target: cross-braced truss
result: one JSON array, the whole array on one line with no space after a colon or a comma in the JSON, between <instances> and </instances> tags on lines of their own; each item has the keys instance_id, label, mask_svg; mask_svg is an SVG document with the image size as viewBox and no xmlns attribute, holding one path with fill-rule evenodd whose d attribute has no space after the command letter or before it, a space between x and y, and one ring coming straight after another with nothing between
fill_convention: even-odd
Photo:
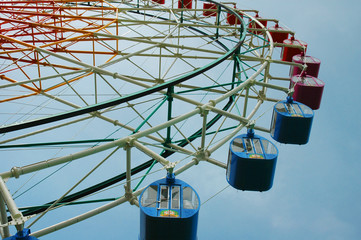
<instances>
[{"instance_id":1,"label":"cross-braced truss","mask_svg":"<svg viewBox=\"0 0 361 240\"><path fill-rule=\"evenodd\" d=\"M279 81L288 77L270 76L270 63L280 63L272 59L274 45L269 33L251 14L254 10L238 10L231 5L215 3L215 9L203 9L203 1L196 1L193 9L178 8L178 1L168 1L163 5L150 1L87 1L83 0L33 1L6 1L0 2L0 107L0 148L10 156L15 149L42 149L42 156L22 156L13 162L2 165L11 169L0 174L0 187L4 198L0 199L2 237L9 236L8 225L15 225L19 230L28 219L31 226L44 217L52 210L66 205L79 203L81 199L118 184L125 185L124 194L111 198L99 197L88 202L112 201L96 209L33 233L39 237L95 215L127 201L137 205L136 196L140 195L142 180L150 178L155 164L160 162L161 168L178 174L203 161L222 168L226 167L225 159L213 158L216 151L220 149L245 126L267 132L269 127L256 122L270 106L262 103L273 103L284 97L289 89ZM76 169L77 175L82 177L63 190L64 185L37 199L36 206L20 210L15 203L30 190L38 188L46 192L42 182L50 179L63 167ZM10 194L4 182L11 178L26 186ZM112 164L120 158L124 158L124 174L114 176ZM86 182L102 168L107 168L81 191L73 193L78 186ZM230 22L229 17L237 17L236 25ZM131 188L133 182L139 184Z\"/></svg>"}]
</instances>

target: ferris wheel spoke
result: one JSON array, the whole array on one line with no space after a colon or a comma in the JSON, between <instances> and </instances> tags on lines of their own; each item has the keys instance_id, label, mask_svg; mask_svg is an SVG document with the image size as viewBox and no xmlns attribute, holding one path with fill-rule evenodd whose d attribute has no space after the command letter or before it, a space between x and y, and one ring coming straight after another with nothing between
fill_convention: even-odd
<instances>
[{"instance_id":1,"label":"ferris wheel spoke","mask_svg":"<svg viewBox=\"0 0 361 240\"><path fill-rule=\"evenodd\" d=\"M100 119L102 119L110 123L120 125L127 128L127 129L132 131L133 132L137 132L139 128L139 127L136 129L128 127L128 124L122 124L118 122L115 121L117 120L110 119L101 115L103 114L101 113L105 113L110 111L110 109L105 109L101 112L92 112L89 114L93 117L96 117ZM142 114L135 109L134 104L130 104L129 102L126 102L126 106L131 109L135 112L137 117L139 117L143 120L143 124L147 124L150 127L152 127L150 123L144 118ZM48 94L44 93L44 95L51 99L55 99L55 100L72 107L73 108L77 109L81 108L81 107L66 101L59 98L57 98ZM158 135L161 137L161 136L159 133Z\"/></svg>"},{"instance_id":2,"label":"ferris wheel spoke","mask_svg":"<svg viewBox=\"0 0 361 240\"><path fill-rule=\"evenodd\" d=\"M145 146L150 146L153 148L157 148L161 150L164 152L166 151L173 154L175 153L182 154L186 156L192 156L196 153L178 145L171 143L169 143L166 145L161 142L157 143L152 143L147 141L139 140L138 141L138 142Z\"/></svg>"},{"instance_id":3,"label":"ferris wheel spoke","mask_svg":"<svg viewBox=\"0 0 361 240\"><path fill-rule=\"evenodd\" d=\"M184 138L182 139L186 140L189 145L196 151L197 151L197 149L191 142L182 132L176 125L175 123L173 126L177 131L177 135L178 133Z\"/></svg>"},{"instance_id":4,"label":"ferris wheel spoke","mask_svg":"<svg viewBox=\"0 0 361 240\"><path fill-rule=\"evenodd\" d=\"M3 144L14 141L20 139L21 139L38 134L39 134L59 128L79 122L80 122L96 117L105 121L113 125L126 129L131 133L132 133L136 132L136 128L131 127L128 123L121 123L117 120L112 119L105 116L104 115L103 113L106 113L113 110L110 108L97 113L91 113L89 116L77 119L77 120L72 121L62 124L57 125L47 128L35 131L28 134L22 135L21 136L2 141L0 143ZM147 137L156 141L160 143L164 142L163 138L156 138L151 135L148 135ZM77 107L70 103L64 103L73 107ZM132 104L129 105L125 107L133 107ZM142 102L141 102L137 103L138 104L142 104ZM50 96L48 97L54 99L52 98L54 97ZM137 114L141 116L140 112ZM150 101L145 101L147 102L143 102L144 104L145 103ZM156 100L155 98L153 101Z\"/></svg>"},{"instance_id":5,"label":"ferris wheel spoke","mask_svg":"<svg viewBox=\"0 0 361 240\"><path fill-rule=\"evenodd\" d=\"M138 28L144 28L144 24L145 25L157 33L154 37L157 38L157 36L163 37L162 36L170 35L169 33L160 31L160 30L155 27L154 27L151 25L165 24L159 21L154 21L158 19L161 20L165 20L160 17L160 12L158 15L150 16L151 17L150 20L139 22L141 23L140 25L136 24L140 27ZM149 39L149 36L147 36L139 32L136 32L139 36L145 38L145 39ZM177 29L179 26L179 24L177 24L173 26L173 31ZM138 24L139 21L140 20L135 17L133 17ZM130 32L132 32L134 28L132 26L128 28L132 31ZM168 32L171 32L171 27L169 24L169 27ZM134 12L137 14L141 14L143 13ZM153 40L153 37L152 38Z\"/></svg>"},{"instance_id":6,"label":"ferris wheel spoke","mask_svg":"<svg viewBox=\"0 0 361 240\"><path fill-rule=\"evenodd\" d=\"M204 149L209 149L215 140L218 134L222 132L222 128L224 127L226 121L230 119L232 120L236 120L236 123L242 122L245 126L246 125L249 123L249 119L239 116L241 115L231 113L232 109L236 106L238 99L235 99L230 107L226 110L229 110L227 111L213 107L210 107L210 111L211 111L218 114L223 116L224 118L220 123L218 127L212 134L213 135L209 141L207 147Z\"/></svg>"},{"instance_id":7,"label":"ferris wheel spoke","mask_svg":"<svg viewBox=\"0 0 361 240\"><path fill-rule=\"evenodd\" d=\"M48 80L49 79L53 79L57 77L64 77L70 75L76 74L83 73L87 71L90 71L90 69L80 69L82 70L77 70L69 72L61 73L55 75L45 76L47 77L36 78L25 80L20 81L12 80L15 82L11 83L2 85L0 85L0 89L3 88L9 88L20 85L24 85L28 83L30 83Z\"/></svg>"},{"instance_id":8,"label":"ferris wheel spoke","mask_svg":"<svg viewBox=\"0 0 361 240\"><path fill-rule=\"evenodd\" d=\"M87 178L97 169L106 161L116 152L118 151L120 147L118 147L115 149L101 161L93 168L81 179L67 191L58 199L50 206L27 227L29 228L34 224L41 218L49 211L52 210L53 207L56 207L57 203L61 202L62 198L63 199L81 183Z\"/></svg>"},{"instance_id":9,"label":"ferris wheel spoke","mask_svg":"<svg viewBox=\"0 0 361 240\"><path fill-rule=\"evenodd\" d=\"M1 72L6 78L0 86L0 91L14 91L16 100L4 102L7 112L13 104L21 122L17 123L13 117L0 127L2 151L7 147L15 149L30 149L41 146L40 150L52 150L55 158L48 154L41 160L33 159L26 163L19 161L20 167L14 167L11 171L0 173L1 178L13 178L35 171L41 173L52 167L72 161L71 168L83 162L96 164L108 157L107 164L112 165L110 152L117 151L125 156L121 169L125 172L110 179L111 171L103 175L109 180L98 180L73 195L67 190L75 188L79 183L67 188L64 195L49 204L39 205L38 215L45 214L38 222L47 220L46 207L56 208L95 194L116 194L112 202L99 208L34 233L34 236L40 236L75 223L126 202L137 203L136 198L143 189L137 190L142 184L167 169L178 175L201 162L226 169L226 162L215 157L217 152L244 127L251 127L266 132L270 130L255 123L263 114L257 115L263 103L278 101L277 97L268 94L267 89L283 94L289 90L279 86L279 82L270 81L283 76L271 76L269 69L273 47L265 29L258 35L252 27L247 34L245 22L253 18L244 16L244 20L233 25L227 19L230 13L244 14L216 2L218 19L203 16L206 9L198 6L190 10L176 8L177 1L168 6L145 1L119 1L113 2L67 3L63 2L45 3L34 8L34 3L27 4L23 14L19 8L13 7L15 20L8 23L8 32L0 36L3 51L0 56L4 61ZM85 169L79 169L83 177L91 173ZM133 190L131 185L136 181L140 183ZM39 186L39 191L44 190L45 186ZM24 25L21 19L29 19ZM125 186L125 190L118 191L121 186ZM158 167L151 168L158 161ZM7 19L11 15L1 15ZM41 129L42 123L48 125ZM131 168L135 164L139 166Z\"/></svg>"}]
</instances>

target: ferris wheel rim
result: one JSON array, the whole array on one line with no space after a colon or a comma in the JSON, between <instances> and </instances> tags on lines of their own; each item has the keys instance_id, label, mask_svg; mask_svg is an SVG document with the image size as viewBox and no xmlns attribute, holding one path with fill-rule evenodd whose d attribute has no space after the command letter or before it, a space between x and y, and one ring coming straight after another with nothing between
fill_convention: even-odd
<instances>
[{"instance_id":1,"label":"ferris wheel rim","mask_svg":"<svg viewBox=\"0 0 361 240\"><path fill-rule=\"evenodd\" d=\"M236 45L231 49L229 49L216 40L215 42L219 44L228 51L222 56L210 63L189 73L185 73L185 74L172 80L166 82L149 88L144 89L138 92L132 93L126 96L117 98L112 100L83 107L43 118L6 125L0 126L0 134L19 130L66 119L101 110L105 108L110 107L154 93L176 85L201 74L216 66L224 61L232 55L241 47L246 35L246 28L243 20L235 10L221 3L210 0L205 0L220 6L229 12L235 15L241 23L240 30L240 38ZM26 46L31 46L36 50L42 52L46 52L51 55L57 56L61 59L64 57L41 48L24 43L20 43ZM191 26L188 28L207 36L206 33L194 27ZM107 73L114 78L121 76L116 72L112 73ZM0 37L6 39L10 39L10 38L0 34ZM130 10L128 11L139 14L138 11ZM158 18L163 19L163 17L154 16ZM83 71L88 72L85 68ZM247 15L251 18L254 17ZM15 39L11 39L17 42Z\"/></svg>"},{"instance_id":2,"label":"ferris wheel rim","mask_svg":"<svg viewBox=\"0 0 361 240\"><path fill-rule=\"evenodd\" d=\"M178 83L170 82L162 84L159 86L155 87L155 89L151 89L149 94L155 92L159 91L160 89L164 89L172 85L174 85ZM227 51L227 56L223 56L222 58L223 60L227 59L230 55L234 54L237 49L241 43L239 42L236 47L228 52ZM95 111L92 107L91 105L88 110L88 108L89 107L84 107L83 109L79 110L80 112L83 111L88 111L86 112L78 113L80 114L87 113ZM266 60L266 63L265 61L257 72L258 73L262 71L262 69L266 67L269 64ZM178 80L179 82L184 81L193 76L184 76L180 78L182 79L175 79L174 81ZM38 232L34 232L34 236L41 236L39 232L40 232L39 230ZM253 77L251 77L246 81L251 81ZM12 172L13 173L17 171L15 168ZM271 42L271 49L273 45L272 43L272 40L270 40ZM211 66L207 66L207 67L212 68L213 66L213 65ZM191 164L195 164L195 162L190 162ZM204 106L208 106L210 105L204 104ZM208 70L208 68L203 70L206 71ZM0 175L5 177L5 175L1 174ZM123 199L122 202L123 200L127 201L127 199ZM110 204L113 206L115 203ZM0 129L0 133L2 133L1 131L1 127ZM234 10L230 9L231 12ZM83 110L86 108L87 110ZM198 109L195 111L199 111ZM123 140L125 141L125 137ZM267 34L269 35L268 31ZM201 109L202 107L198 108ZM111 144L108 145L111 146ZM212 2L214 1L209 1ZM271 39L273 38L268 38ZM73 116L68 116L71 117ZM109 206L111 205L106 205ZM236 13L235 11L234 13ZM245 29L244 31L246 31ZM200 72L199 74L201 74ZM119 99L118 101L120 101ZM244 127L243 125L242 127ZM127 138L126 140L128 140ZM134 194L136 194L135 192ZM106 206L105 208L107 208ZM206 65L205 67L206 68ZM228 95L227 96L228 98ZM89 110L90 109L92 110ZM138 194L138 191L137 192Z\"/></svg>"}]
</instances>

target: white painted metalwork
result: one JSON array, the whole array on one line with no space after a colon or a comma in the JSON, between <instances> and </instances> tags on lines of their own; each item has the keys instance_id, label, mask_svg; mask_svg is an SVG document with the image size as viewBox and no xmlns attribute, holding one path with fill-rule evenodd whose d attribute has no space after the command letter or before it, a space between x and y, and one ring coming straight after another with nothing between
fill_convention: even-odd
<instances>
[{"instance_id":1,"label":"white painted metalwork","mask_svg":"<svg viewBox=\"0 0 361 240\"><path fill-rule=\"evenodd\" d=\"M59 20L58 25L45 24L41 22L31 23L38 28L60 31L63 35L52 42L40 42L0 34L4 43L10 42L19 49L0 52L0 56L10 56L1 67L0 107L11 113L0 124L0 147L15 149L25 143L44 149L44 154L23 156L12 164L2 166L0 176L0 189L4 200L0 199L1 225L0 232L3 238L9 236L6 208L10 211L12 218L20 221L17 228L31 217L24 217L15 204L17 198L9 192L3 178L13 182L24 180L43 173L50 174L38 182L46 179L63 167L75 166L76 171L69 173L64 184L71 184L54 196L55 200L44 206L46 210L41 211L28 226L34 228L32 236L40 237L89 218L127 202L138 206L137 198L144 187L143 179L164 177L166 171L173 172L177 175L199 164L203 164L226 169L226 158L219 154L227 143L244 128L249 126L269 133L268 120L261 121L269 106L283 98L290 92L287 85L288 72L281 76L271 72L274 66L302 66L273 59L275 47L283 44L274 44L269 32L259 21L279 22L274 18L256 19L249 14L259 11L234 9L224 3L220 4L219 18L204 17L202 8L178 9L175 1L170 5L162 6L148 1L106 1L102 1L104 10L73 6L66 10L72 15L54 13L53 18L67 22L66 26ZM122 168L126 178L119 184L125 187L116 189L114 201L38 231L36 222L46 219L48 212L62 209L80 199L61 202L86 179L93 177L101 167L106 168L93 180L100 183L106 175L109 179ZM138 177L131 170L150 159L161 164ZM242 25L231 25L227 23L227 13L243 15ZM248 21L253 21L262 28L247 29ZM35 68L29 69L31 60L37 64ZM49 202L40 198L41 204ZM140 185L132 189L138 180ZM54 183L53 189L61 188ZM261 32L253 35L252 30ZM108 163L114 167L104 167ZM115 153L125 151L119 156ZM291 30L284 31L293 35Z\"/></svg>"}]
</instances>

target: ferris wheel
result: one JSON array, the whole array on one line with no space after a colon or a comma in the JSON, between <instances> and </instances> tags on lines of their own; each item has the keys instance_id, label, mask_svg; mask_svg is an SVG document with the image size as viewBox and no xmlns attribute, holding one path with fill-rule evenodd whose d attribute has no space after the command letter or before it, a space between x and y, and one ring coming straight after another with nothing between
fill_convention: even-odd
<instances>
[{"instance_id":1,"label":"ferris wheel","mask_svg":"<svg viewBox=\"0 0 361 240\"><path fill-rule=\"evenodd\" d=\"M319 60L305 55L307 44L295 38L293 31L280 26L278 20L261 18L257 10L241 10L233 3L220 3L212 1L173 0L135 1L66 1L62 0L12 1L8 0L1 3L0 51L1 105L0 148L7 161L1 164L0 183L1 237L13 239L9 226L15 226L17 234L25 234L30 240L44 236L123 204L137 205L142 211L148 207L167 209L165 219L177 219L179 213L160 206L165 202L177 202L172 198L189 196L191 208L195 213L199 206L196 190L174 177L200 164L224 169L224 177L234 187L241 190L264 191L271 189L278 150L266 139L256 136L260 133L282 143L307 144L313 117L313 110L319 107L324 84L315 73L305 74L315 67L318 74ZM263 161L269 158L272 164L261 171L268 171L264 187L237 179L239 171L250 172L252 167L240 170L238 165L232 169L231 161L252 159ZM88 207L77 215L72 213L55 223L48 224L47 217L69 206L82 206L95 203L97 208ZM165 200L156 199L158 194L169 197ZM164 188L168 184L177 184L178 187ZM178 199L179 208L187 206ZM166 213L158 210L159 217Z\"/></svg>"}]
</instances>

